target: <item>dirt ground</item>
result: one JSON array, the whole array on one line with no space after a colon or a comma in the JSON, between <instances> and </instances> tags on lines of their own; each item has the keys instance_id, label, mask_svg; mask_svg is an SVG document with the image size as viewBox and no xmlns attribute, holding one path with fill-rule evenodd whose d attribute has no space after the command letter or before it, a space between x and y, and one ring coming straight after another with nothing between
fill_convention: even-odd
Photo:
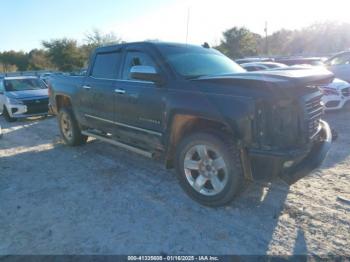
<instances>
[{"instance_id":1,"label":"dirt ground","mask_svg":"<svg viewBox=\"0 0 350 262\"><path fill-rule=\"evenodd\" d=\"M290 254L337 255L350 255L350 203L340 199L350 199L350 111L343 110L325 117L338 132L339 136L322 168L290 187L278 180L266 185L252 183L236 201L227 207L214 209L203 207L189 199L180 188L172 171L165 170L162 164L92 139L86 146L72 148L66 147L61 142L55 118L30 120L9 124L0 119L4 134L0 142L0 254L161 254L265 254L286 255Z\"/></svg>"}]
</instances>

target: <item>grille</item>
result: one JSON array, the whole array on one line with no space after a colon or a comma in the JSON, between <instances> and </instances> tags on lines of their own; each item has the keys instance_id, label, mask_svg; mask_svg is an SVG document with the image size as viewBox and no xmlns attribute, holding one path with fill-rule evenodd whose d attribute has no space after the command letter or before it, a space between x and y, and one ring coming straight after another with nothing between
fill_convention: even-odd
<instances>
[{"instance_id":1,"label":"grille","mask_svg":"<svg viewBox=\"0 0 350 262\"><path fill-rule=\"evenodd\" d=\"M342 94L343 96L348 97L350 96L350 87L348 87L343 89L342 90Z\"/></svg>"},{"instance_id":2,"label":"grille","mask_svg":"<svg viewBox=\"0 0 350 262\"><path fill-rule=\"evenodd\" d=\"M23 101L26 106L27 106L27 110L26 114L34 114L47 113L48 111L48 98L43 98L45 99L36 99Z\"/></svg>"},{"instance_id":3,"label":"grille","mask_svg":"<svg viewBox=\"0 0 350 262\"><path fill-rule=\"evenodd\" d=\"M309 136L309 138L312 138L318 133L320 124L321 117L323 114L323 107L321 103L322 95L318 95L318 96L312 98L306 101L305 103L307 115L307 125Z\"/></svg>"}]
</instances>

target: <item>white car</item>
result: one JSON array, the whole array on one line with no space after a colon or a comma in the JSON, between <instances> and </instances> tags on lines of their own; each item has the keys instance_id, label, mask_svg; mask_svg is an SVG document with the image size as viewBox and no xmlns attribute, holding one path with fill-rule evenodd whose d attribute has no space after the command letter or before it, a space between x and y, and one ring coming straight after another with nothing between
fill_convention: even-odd
<instances>
[{"instance_id":1,"label":"white car","mask_svg":"<svg viewBox=\"0 0 350 262\"><path fill-rule=\"evenodd\" d=\"M43 81L36 77L30 77L8 77L0 78L0 112L4 117L6 121L11 122L15 121L19 118L24 118L33 116L48 115L48 91L47 87Z\"/></svg>"},{"instance_id":2,"label":"white car","mask_svg":"<svg viewBox=\"0 0 350 262\"><path fill-rule=\"evenodd\" d=\"M325 86L321 86L321 89L324 95L322 100L324 104L325 111L338 110L344 107L350 100L350 84L343 80L335 78L333 82ZM283 64L278 63L266 62L256 62L252 63L244 63L240 65L248 71L253 71L276 70L297 70L313 68L315 67L310 65L305 65L287 66Z\"/></svg>"},{"instance_id":3,"label":"white car","mask_svg":"<svg viewBox=\"0 0 350 262\"><path fill-rule=\"evenodd\" d=\"M345 81L350 82L350 51L346 52L343 52L338 54L327 60L325 64L330 71L333 72L336 77Z\"/></svg>"},{"instance_id":4,"label":"white car","mask_svg":"<svg viewBox=\"0 0 350 262\"><path fill-rule=\"evenodd\" d=\"M321 89L323 93L323 97L322 99L326 111L337 110L343 108L345 104L350 103L350 84L347 82L340 79L333 79L335 80L331 83L325 86L321 86Z\"/></svg>"},{"instance_id":5,"label":"white car","mask_svg":"<svg viewBox=\"0 0 350 262\"><path fill-rule=\"evenodd\" d=\"M272 70L282 68L284 68L289 67L283 64L274 62L252 62L248 63L244 63L240 64L241 66L249 72L256 71Z\"/></svg>"}]
</instances>

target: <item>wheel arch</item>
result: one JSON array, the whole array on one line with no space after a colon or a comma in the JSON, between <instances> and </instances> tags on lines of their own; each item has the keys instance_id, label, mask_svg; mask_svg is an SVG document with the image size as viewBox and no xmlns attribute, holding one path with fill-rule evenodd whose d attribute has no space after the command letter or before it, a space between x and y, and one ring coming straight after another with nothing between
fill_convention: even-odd
<instances>
[{"instance_id":1,"label":"wheel arch","mask_svg":"<svg viewBox=\"0 0 350 262\"><path fill-rule=\"evenodd\" d=\"M186 114L175 114L170 124L171 128L168 133L169 134L167 139L166 152L165 163L167 168L173 168L174 164L173 165L176 147L179 143L185 136L195 132L206 130L214 130L228 135L234 139L238 139L235 135L236 132L227 124L221 121L211 119L199 116L192 115Z\"/></svg>"},{"instance_id":2,"label":"wheel arch","mask_svg":"<svg viewBox=\"0 0 350 262\"><path fill-rule=\"evenodd\" d=\"M57 112L59 112L61 108L65 107L70 108L72 108L72 102L70 97L66 95L59 94L55 96L55 100L56 104Z\"/></svg>"}]
</instances>

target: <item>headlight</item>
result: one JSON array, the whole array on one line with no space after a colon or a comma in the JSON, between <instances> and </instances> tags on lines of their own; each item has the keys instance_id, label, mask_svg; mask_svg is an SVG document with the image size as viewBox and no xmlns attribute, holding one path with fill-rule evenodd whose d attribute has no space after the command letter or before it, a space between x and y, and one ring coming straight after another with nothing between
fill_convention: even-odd
<instances>
[{"instance_id":1,"label":"headlight","mask_svg":"<svg viewBox=\"0 0 350 262\"><path fill-rule=\"evenodd\" d=\"M23 105L23 102L20 100L11 98L7 98L8 103L12 105Z\"/></svg>"}]
</instances>

